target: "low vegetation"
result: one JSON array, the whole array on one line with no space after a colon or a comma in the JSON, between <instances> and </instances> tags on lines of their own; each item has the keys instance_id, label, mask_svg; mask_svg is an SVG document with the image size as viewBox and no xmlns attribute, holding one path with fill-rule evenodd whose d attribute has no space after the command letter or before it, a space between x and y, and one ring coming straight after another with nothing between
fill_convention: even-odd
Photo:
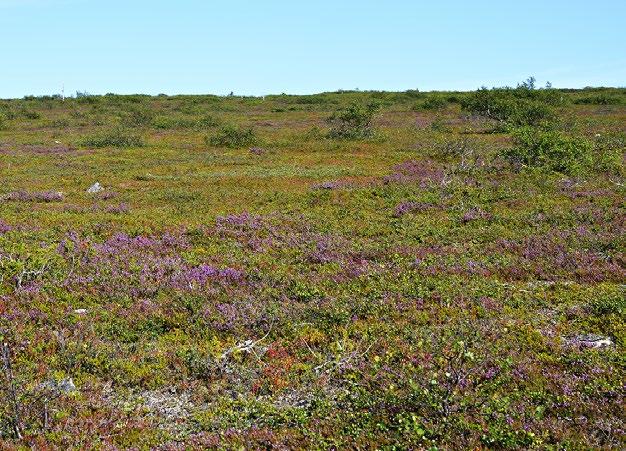
<instances>
[{"instance_id":1,"label":"low vegetation","mask_svg":"<svg viewBox=\"0 0 626 451\"><path fill-rule=\"evenodd\" d=\"M225 125L218 130L216 134L205 138L205 142L213 146L233 148L239 148L253 145L257 143L258 139L252 128L246 128L230 125Z\"/></svg>"},{"instance_id":2,"label":"low vegetation","mask_svg":"<svg viewBox=\"0 0 626 451\"><path fill-rule=\"evenodd\" d=\"M80 143L83 147L99 148L112 147L122 148L127 147L139 147L143 146L143 142L140 136L123 128L115 128L110 130L106 130L94 135L88 136L81 140Z\"/></svg>"},{"instance_id":3,"label":"low vegetation","mask_svg":"<svg viewBox=\"0 0 626 451\"><path fill-rule=\"evenodd\" d=\"M63 100L53 96L0 101L0 174L0 448L5 449L613 449L623 448L625 312L625 215L626 89L569 90L536 87L532 78L513 88L480 89L474 92L337 92L306 96L280 95L261 97L80 95Z\"/></svg>"},{"instance_id":4,"label":"low vegetation","mask_svg":"<svg viewBox=\"0 0 626 451\"><path fill-rule=\"evenodd\" d=\"M365 139L374 137L373 121L375 113L379 110L380 106L376 102L372 102L364 106L358 103L354 103L343 109L332 114L327 120L331 127L328 134L330 138L355 140L356 139Z\"/></svg>"},{"instance_id":5,"label":"low vegetation","mask_svg":"<svg viewBox=\"0 0 626 451\"><path fill-rule=\"evenodd\" d=\"M553 171L574 175L579 174L586 170L590 169L593 162L593 144L585 138L577 137L569 137L557 131L545 131L526 127L515 130L513 136L514 146L506 151L506 155L513 161L532 167L543 167Z\"/></svg>"}]
</instances>

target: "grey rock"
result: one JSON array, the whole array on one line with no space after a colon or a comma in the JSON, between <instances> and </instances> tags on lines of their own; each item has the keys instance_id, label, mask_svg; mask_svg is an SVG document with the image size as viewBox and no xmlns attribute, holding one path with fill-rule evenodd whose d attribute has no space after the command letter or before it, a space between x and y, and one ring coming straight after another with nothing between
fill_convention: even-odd
<instances>
[{"instance_id":1,"label":"grey rock","mask_svg":"<svg viewBox=\"0 0 626 451\"><path fill-rule=\"evenodd\" d=\"M103 188L99 182L97 182L87 189L87 193L93 194L96 193L103 191L104 188Z\"/></svg>"}]
</instances>

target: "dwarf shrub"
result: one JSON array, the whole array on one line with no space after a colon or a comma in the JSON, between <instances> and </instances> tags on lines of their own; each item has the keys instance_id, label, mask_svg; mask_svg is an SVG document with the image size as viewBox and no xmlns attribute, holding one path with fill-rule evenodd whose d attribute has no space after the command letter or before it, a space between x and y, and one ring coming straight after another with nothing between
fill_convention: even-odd
<instances>
[{"instance_id":1,"label":"dwarf shrub","mask_svg":"<svg viewBox=\"0 0 626 451\"><path fill-rule=\"evenodd\" d=\"M579 98L573 101L574 104L579 104L602 105L611 105L620 104L621 100L618 97L605 94L598 94L600 95L590 96Z\"/></svg>"},{"instance_id":2,"label":"dwarf shrub","mask_svg":"<svg viewBox=\"0 0 626 451\"><path fill-rule=\"evenodd\" d=\"M626 170L623 163L624 159L624 153L626 149L626 134L618 132L613 132L597 135L594 140L594 169L601 171L615 173L624 173Z\"/></svg>"},{"instance_id":3,"label":"dwarf shrub","mask_svg":"<svg viewBox=\"0 0 626 451\"><path fill-rule=\"evenodd\" d=\"M25 109L21 111L21 113L24 118L33 120L38 119L41 117L40 113L36 112L38 111L28 110Z\"/></svg>"},{"instance_id":4,"label":"dwarf shrub","mask_svg":"<svg viewBox=\"0 0 626 451\"><path fill-rule=\"evenodd\" d=\"M513 89L509 87L488 89L483 87L463 98L460 103L465 110L517 127L547 125L555 119L554 106L560 103L560 97L557 91L551 88L535 89L535 79L531 77Z\"/></svg>"},{"instance_id":5,"label":"dwarf shrub","mask_svg":"<svg viewBox=\"0 0 626 451\"><path fill-rule=\"evenodd\" d=\"M330 116L327 121L331 126L328 137L338 139L364 139L373 137L374 133L372 122L375 114L380 108L379 104L372 102L365 106L355 103L346 108L339 111Z\"/></svg>"},{"instance_id":6,"label":"dwarf shrub","mask_svg":"<svg viewBox=\"0 0 626 451\"><path fill-rule=\"evenodd\" d=\"M217 134L210 137L205 137L205 142L210 145L220 147L239 148L249 146L256 144L258 140L252 128L246 128L230 125L225 125L218 130Z\"/></svg>"},{"instance_id":7,"label":"dwarf shrub","mask_svg":"<svg viewBox=\"0 0 626 451\"><path fill-rule=\"evenodd\" d=\"M212 116L206 115L199 118L190 118L179 116L163 116L155 116L151 123L152 127L158 129L195 129L197 130L209 128L219 125L219 121Z\"/></svg>"},{"instance_id":8,"label":"dwarf shrub","mask_svg":"<svg viewBox=\"0 0 626 451\"><path fill-rule=\"evenodd\" d=\"M536 167L541 167L571 175L580 173L590 166L593 160L593 144L584 138L568 137L559 132L538 130L530 127L523 127L513 132L514 146L505 152L508 158L527 166Z\"/></svg>"},{"instance_id":9,"label":"dwarf shrub","mask_svg":"<svg viewBox=\"0 0 626 451\"><path fill-rule=\"evenodd\" d=\"M149 125L152 121L154 117L154 113L148 108L136 107L129 110L126 114L124 119L127 126L136 127L141 127Z\"/></svg>"},{"instance_id":10,"label":"dwarf shrub","mask_svg":"<svg viewBox=\"0 0 626 451\"><path fill-rule=\"evenodd\" d=\"M544 125L552 121L555 117L553 110L550 104L538 99L522 97L516 95L509 89L490 90L482 88L464 99L462 103L463 108L469 111L501 122L505 122L514 126L535 126Z\"/></svg>"},{"instance_id":11,"label":"dwarf shrub","mask_svg":"<svg viewBox=\"0 0 626 451\"><path fill-rule=\"evenodd\" d=\"M430 110L437 110L445 108L447 104L446 100L440 97L434 96L427 97L421 105L423 109Z\"/></svg>"},{"instance_id":12,"label":"dwarf shrub","mask_svg":"<svg viewBox=\"0 0 626 451\"><path fill-rule=\"evenodd\" d=\"M120 148L129 147L139 147L143 146L143 141L139 135L135 135L120 127L119 127L101 133L99 134L84 138L80 143L82 146L95 148L114 147Z\"/></svg>"}]
</instances>

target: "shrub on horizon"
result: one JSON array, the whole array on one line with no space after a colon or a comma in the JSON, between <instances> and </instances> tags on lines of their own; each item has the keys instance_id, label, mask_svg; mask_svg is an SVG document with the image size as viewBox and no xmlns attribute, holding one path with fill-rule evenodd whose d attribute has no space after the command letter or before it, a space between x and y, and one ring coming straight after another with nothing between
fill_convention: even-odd
<instances>
[{"instance_id":1,"label":"shrub on horizon","mask_svg":"<svg viewBox=\"0 0 626 451\"><path fill-rule=\"evenodd\" d=\"M555 113L552 107L560 102L556 90L549 88L535 90L533 77L514 88L509 87L488 89L483 87L467 96L460 102L464 109L473 113L517 127L532 126L546 126L555 120Z\"/></svg>"}]
</instances>

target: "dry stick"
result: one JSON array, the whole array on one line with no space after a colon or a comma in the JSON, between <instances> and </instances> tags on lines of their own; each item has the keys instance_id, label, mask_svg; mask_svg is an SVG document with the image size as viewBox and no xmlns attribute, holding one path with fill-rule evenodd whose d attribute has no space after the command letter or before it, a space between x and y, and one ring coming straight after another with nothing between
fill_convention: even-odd
<instances>
[{"instance_id":1,"label":"dry stick","mask_svg":"<svg viewBox=\"0 0 626 451\"><path fill-rule=\"evenodd\" d=\"M21 428L20 406L17 397L17 392L10 359L10 349L8 343L4 342L2 348L2 357L4 370L10 399L13 409L13 425L15 436L20 440L23 438L20 430Z\"/></svg>"}]
</instances>

